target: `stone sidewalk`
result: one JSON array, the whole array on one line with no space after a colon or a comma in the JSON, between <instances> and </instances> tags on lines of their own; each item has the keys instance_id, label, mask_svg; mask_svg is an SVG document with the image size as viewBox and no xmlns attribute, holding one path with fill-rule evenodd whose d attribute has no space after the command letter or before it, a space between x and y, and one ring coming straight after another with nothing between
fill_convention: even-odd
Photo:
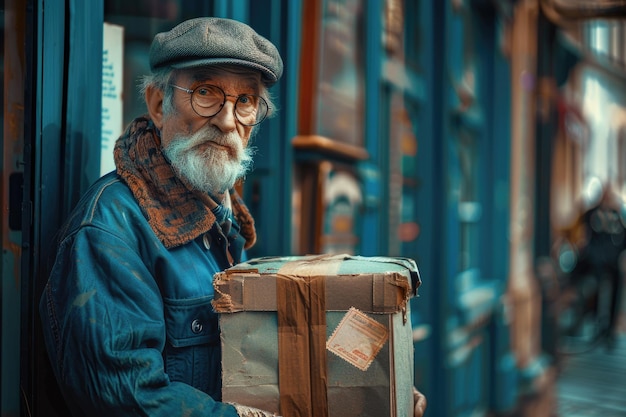
<instances>
[{"instance_id":1,"label":"stone sidewalk","mask_svg":"<svg viewBox=\"0 0 626 417\"><path fill-rule=\"evenodd\" d=\"M615 345L611 350L604 345L600 345L590 351L569 356L564 359L562 370L557 380L557 412L559 417L626 417L626 333L620 333Z\"/></svg>"}]
</instances>

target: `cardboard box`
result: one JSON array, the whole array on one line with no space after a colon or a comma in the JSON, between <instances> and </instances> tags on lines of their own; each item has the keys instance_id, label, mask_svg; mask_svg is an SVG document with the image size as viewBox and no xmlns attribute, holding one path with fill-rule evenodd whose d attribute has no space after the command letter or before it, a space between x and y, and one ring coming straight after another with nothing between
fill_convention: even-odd
<instances>
[{"instance_id":1,"label":"cardboard box","mask_svg":"<svg viewBox=\"0 0 626 417\"><path fill-rule=\"evenodd\" d=\"M408 301L421 283L416 265L412 260L403 258L321 255L317 256L257 258L217 274L214 280L215 294L214 307L220 314L222 346L222 400L258 408L287 417L344 417L383 416L408 417L413 415L413 342Z\"/></svg>"}]
</instances>

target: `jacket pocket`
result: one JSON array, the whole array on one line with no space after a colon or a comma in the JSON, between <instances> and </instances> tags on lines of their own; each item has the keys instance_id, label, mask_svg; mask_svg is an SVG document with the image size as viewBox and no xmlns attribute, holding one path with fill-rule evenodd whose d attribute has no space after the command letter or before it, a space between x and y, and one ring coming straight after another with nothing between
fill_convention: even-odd
<instances>
[{"instance_id":1,"label":"jacket pocket","mask_svg":"<svg viewBox=\"0 0 626 417\"><path fill-rule=\"evenodd\" d=\"M170 345L176 348L205 344L214 344L219 343L219 332L217 322L217 315L213 310L211 304L212 297L207 296L199 298L180 300L164 299L164 308L167 336L167 340Z\"/></svg>"},{"instance_id":2,"label":"jacket pocket","mask_svg":"<svg viewBox=\"0 0 626 417\"><path fill-rule=\"evenodd\" d=\"M164 301L167 341L163 354L165 369L171 380L185 383L207 393L219 401L221 390L221 353L219 332L217 322L217 315L212 309L211 303L212 297L203 297L194 299L180 300L165 299Z\"/></svg>"}]
</instances>

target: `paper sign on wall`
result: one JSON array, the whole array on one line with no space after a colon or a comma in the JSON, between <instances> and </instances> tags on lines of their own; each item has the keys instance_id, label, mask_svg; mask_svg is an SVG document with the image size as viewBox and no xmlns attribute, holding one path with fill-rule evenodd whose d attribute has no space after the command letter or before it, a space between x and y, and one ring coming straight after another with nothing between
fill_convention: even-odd
<instances>
[{"instance_id":1,"label":"paper sign on wall","mask_svg":"<svg viewBox=\"0 0 626 417\"><path fill-rule=\"evenodd\" d=\"M122 132L123 126L123 102L122 98L123 88L123 64L124 30L122 26L104 23L103 32L102 90L101 141L101 162L100 171L101 175L115 169L113 157L113 150L115 142Z\"/></svg>"}]
</instances>

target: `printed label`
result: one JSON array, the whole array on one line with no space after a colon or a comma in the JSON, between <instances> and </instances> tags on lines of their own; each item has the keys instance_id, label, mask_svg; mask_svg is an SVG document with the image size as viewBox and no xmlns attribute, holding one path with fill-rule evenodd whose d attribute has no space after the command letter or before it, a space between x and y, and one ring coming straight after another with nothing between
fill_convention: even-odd
<instances>
[{"instance_id":1,"label":"printed label","mask_svg":"<svg viewBox=\"0 0 626 417\"><path fill-rule=\"evenodd\" d=\"M388 338L388 331L385 326L369 317L358 309L351 307L341 321L327 342L327 349L356 367L365 372L386 342Z\"/></svg>"}]
</instances>

